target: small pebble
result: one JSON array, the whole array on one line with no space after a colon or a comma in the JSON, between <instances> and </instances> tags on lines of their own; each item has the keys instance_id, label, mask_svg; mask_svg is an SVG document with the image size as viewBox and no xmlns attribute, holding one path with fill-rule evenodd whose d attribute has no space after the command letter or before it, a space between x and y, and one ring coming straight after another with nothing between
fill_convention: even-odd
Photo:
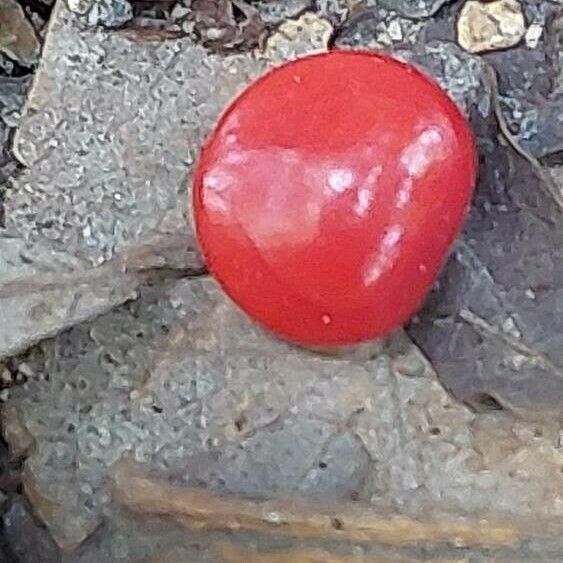
<instances>
[{"instance_id":1,"label":"small pebble","mask_svg":"<svg viewBox=\"0 0 563 563\"><path fill-rule=\"evenodd\" d=\"M526 31L525 21L521 6L517 0L496 0L484 3L477 0L468 0L464 5L460 13L457 24L458 43L468 52L475 53L509 48L519 43Z\"/></svg>"},{"instance_id":2,"label":"small pebble","mask_svg":"<svg viewBox=\"0 0 563 563\"><path fill-rule=\"evenodd\" d=\"M525 37L525 41L528 48L533 49L537 47L540 39L543 33L543 26L539 23L532 23L526 32Z\"/></svg>"}]
</instances>

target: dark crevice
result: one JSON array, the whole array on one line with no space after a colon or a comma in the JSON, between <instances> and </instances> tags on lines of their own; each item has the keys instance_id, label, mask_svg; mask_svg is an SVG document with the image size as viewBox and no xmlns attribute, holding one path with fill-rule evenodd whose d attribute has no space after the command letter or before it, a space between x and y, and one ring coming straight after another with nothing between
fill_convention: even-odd
<instances>
[{"instance_id":1,"label":"dark crevice","mask_svg":"<svg viewBox=\"0 0 563 563\"><path fill-rule=\"evenodd\" d=\"M551 153L539 158L539 162L546 167L550 167L563 166L563 150Z\"/></svg>"},{"instance_id":2,"label":"dark crevice","mask_svg":"<svg viewBox=\"0 0 563 563\"><path fill-rule=\"evenodd\" d=\"M20 78L31 75L35 72L35 66L28 66L21 63L5 54L0 51L0 77Z\"/></svg>"},{"instance_id":3,"label":"dark crevice","mask_svg":"<svg viewBox=\"0 0 563 563\"><path fill-rule=\"evenodd\" d=\"M257 10L247 2L240 0L194 0L188 13L177 18L173 17L172 12L177 3L173 0L144 1L132 2L134 16L132 20L114 31L120 32L137 41L161 41L190 35L211 52L226 53L242 53L259 46L265 33L270 28L261 18ZM184 24L192 23L192 28Z\"/></svg>"},{"instance_id":4,"label":"dark crevice","mask_svg":"<svg viewBox=\"0 0 563 563\"><path fill-rule=\"evenodd\" d=\"M20 5L24 8L24 12L28 13L29 12L37 14L41 17L42 20L46 21L49 19L52 7L52 6L45 3L40 0L19 0Z\"/></svg>"},{"instance_id":5,"label":"dark crevice","mask_svg":"<svg viewBox=\"0 0 563 563\"><path fill-rule=\"evenodd\" d=\"M503 406L498 399L490 394L485 392L481 392L474 395L465 401L469 407L476 412L481 413L500 411L505 410Z\"/></svg>"}]
</instances>

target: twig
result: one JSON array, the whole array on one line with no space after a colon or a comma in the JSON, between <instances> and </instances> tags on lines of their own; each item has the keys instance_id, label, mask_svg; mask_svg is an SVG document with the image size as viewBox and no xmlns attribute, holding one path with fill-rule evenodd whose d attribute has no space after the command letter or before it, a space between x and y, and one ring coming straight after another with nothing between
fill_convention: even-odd
<instances>
[{"instance_id":1,"label":"twig","mask_svg":"<svg viewBox=\"0 0 563 563\"><path fill-rule=\"evenodd\" d=\"M337 554L323 550L318 549L314 550L307 550L295 549L279 551L259 551L253 548L242 547L234 544L223 543L219 545L216 551L218 556L226 563L408 563L403 559L392 559L377 557L378 558L369 557L365 558L356 556ZM440 559L439 563L465 563L468 559ZM426 563L436 563L438 562L425 558ZM412 562L412 558L407 561Z\"/></svg>"},{"instance_id":2,"label":"twig","mask_svg":"<svg viewBox=\"0 0 563 563\"><path fill-rule=\"evenodd\" d=\"M523 158L530 163L536 174L541 181L542 185L548 196L552 198L557 205L560 211L563 210L563 194L550 175L536 158L522 147L517 139L508 126L503 112L500 103L498 82L496 72L492 65L486 64L486 75L492 94L493 108L498 125L502 134L511 147Z\"/></svg>"},{"instance_id":3,"label":"twig","mask_svg":"<svg viewBox=\"0 0 563 563\"><path fill-rule=\"evenodd\" d=\"M551 362L547 357L510 335L506 333L498 327L489 323L489 322L467 309L462 309L459 313L460 318L482 335L495 337L518 353L530 359L534 364L543 369L551 372L563 379L563 369Z\"/></svg>"},{"instance_id":4,"label":"twig","mask_svg":"<svg viewBox=\"0 0 563 563\"><path fill-rule=\"evenodd\" d=\"M357 504L344 503L329 507L317 505L300 500L249 500L231 496L222 496L209 491L185 487L173 486L166 482L148 477L145 471L137 464L128 461L118 463L113 469L113 483L115 496L124 505L135 512L163 515L173 517L181 524L191 529L210 529L245 530L304 539L359 541L373 541L388 545L429 544L451 544L457 546L503 546L516 544L524 538L524 532L522 528L510 522L495 521L483 518L478 519L449 518L441 520L426 517L423 521L401 516L378 513L371 507Z\"/></svg>"}]
</instances>

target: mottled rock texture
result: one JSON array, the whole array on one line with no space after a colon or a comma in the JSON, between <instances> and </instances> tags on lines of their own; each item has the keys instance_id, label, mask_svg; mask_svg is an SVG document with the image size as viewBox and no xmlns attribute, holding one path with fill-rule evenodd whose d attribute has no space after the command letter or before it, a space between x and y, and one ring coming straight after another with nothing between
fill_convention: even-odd
<instances>
[{"instance_id":1,"label":"mottled rock texture","mask_svg":"<svg viewBox=\"0 0 563 563\"><path fill-rule=\"evenodd\" d=\"M163 288L149 290L137 301L42 345L27 359L37 376L12 392L9 402L22 413L23 423L37 444L26 463L24 486L35 508L62 547L71 548L93 532L104 517L114 519L106 477L113 463L127 457L176 482L248 495L319 494L332 499L355 499L411 516L445 512L467 514L494 511L538 517L560 515L563 480L558 435L536 434L528 426L497 414L478 416L453 401L441 387L426 360L404 336L396 335L373 360L323 357L288 346L263 333L230 304L210 279L176 281Z\"/></svg>"},{"instance_id":2,"label":"mottled rock texture","mask_svg":"<svg viewBox=\"0 0 563 563\"><path fill-rule=\"evenodd\" d=\"M208 56L203 48L187 40L137 44L117 33L93 32L76 33L61 3L51 35L44 46L42 79L36 83L27 105L27 115L16 135L14 150L25 168L4 196L4 227L0 233L0 306L6 319L0 329L0 357L17 351L76 322L100 313L134 296L142 278L138 270L157 267L200 268L194 238L187 216L189 170L199 147L225 103L263 67L247 54L225 58ZM221 89L215 86L221 76ZM144 258L139 266L139 252Z\"/></svg>"}]
</instances>

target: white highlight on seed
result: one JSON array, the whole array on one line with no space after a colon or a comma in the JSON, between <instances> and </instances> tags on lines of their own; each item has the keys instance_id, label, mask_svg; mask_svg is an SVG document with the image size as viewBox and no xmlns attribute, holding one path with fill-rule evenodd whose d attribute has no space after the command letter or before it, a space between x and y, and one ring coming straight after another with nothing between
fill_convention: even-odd
<instances>
[{"instance_id":1,"label":"white highlight on seed","mask_svg":"<svg viewBox=\"0 0 563 563\"><path fill-rule=\"evenodd\" d=\"M382 165L376 165L370 170L361 186L358 190L357 197L357 201L354 206L354 212L360 217L364 217L369 210L375 198L375 194L377 189L377 182L379 177L382 173L383 169Z\"/></svg>"},{"instance_id":2,"label":"white highlight on seed","mask_svg":"<svg viewBox=\"0 0 563 563\"><path fill-rule=\"evenodd\" d=\"M354 180L354 176L351 170L343 168L337 168L331 170L328 175L327 181L329 188L333 191L337 193L342 193L351 186Z\"/></svg>"},{"instance_id":3,"label":"white highlight on seed","mask_svg":"<svg viewBox=\"0 0 563 563\"><path fill-rule=\"evenodd\" d=\"M366 188L359 188L358 193L357 202L354 208L356 214L360 216L364 216L370 206L371 202L373 199L373 195L372 191Z\"/></svg>"},{"instance_id":4,"label":"white highlight on seed","mask_svg":"<svg viewBox=\"0 0 563 563\"><path fill-rule=\"evenodd\" d=\"M364 285L369 286L376 282L385 273L390 270L393 265L394 261L398 254L398 244L402 238L405 230L399 225L393 225L384 236L373 263L369 265L364 276Z\"/></svg>"},{"instance_id":5,"label":"white highlight on seed","mask_svg":"<svg viewBox=\"0 0 563 563\"><path fill-rule=\"evenodd\" d=\"M219 168L209 172L203 177L203 199L205 204L216 211L222 212L226 212L228 208L224 192L230 188L233 182L233 178L227 173Z\"/></svg>"},{"instance_id":6,"label":"white highlight on seed","mask_svg":"<svg viewBox=\"0 0 563 563\"><path fill-rule=\"evenodd\" d=\"M244 163L247 159L246 155L242 152L234 150L227 152L223 160L228 164L232 165L236 165Z\"/></svg>"},{"instance_id":7,"label":"white highlight on seed","mask_svg":"<svg viewBox=\"0 0 563 563\"><path fill-rule=\"evenodd\" d=\"M420 135L409 145L403 151L400 157L400 163L407 172L409 176L417 178L422 177L432 162L436 157L436 150L443 142L443 138L440 130L435 127L428 127L422 131Z\"/></svg>"},{"instance_id":8,"label":"white highlight on seed","mask_svg":"<svg viewBox=\"0 0 563 563\"><path fill-rule=\"evenodd\" d=\"M411 198L413 186L413 182L411 177L408 177L401 182L398 188L395 200L395 205L399 208L403 208L407 205Z\"/></svg>"}]
</instances>

